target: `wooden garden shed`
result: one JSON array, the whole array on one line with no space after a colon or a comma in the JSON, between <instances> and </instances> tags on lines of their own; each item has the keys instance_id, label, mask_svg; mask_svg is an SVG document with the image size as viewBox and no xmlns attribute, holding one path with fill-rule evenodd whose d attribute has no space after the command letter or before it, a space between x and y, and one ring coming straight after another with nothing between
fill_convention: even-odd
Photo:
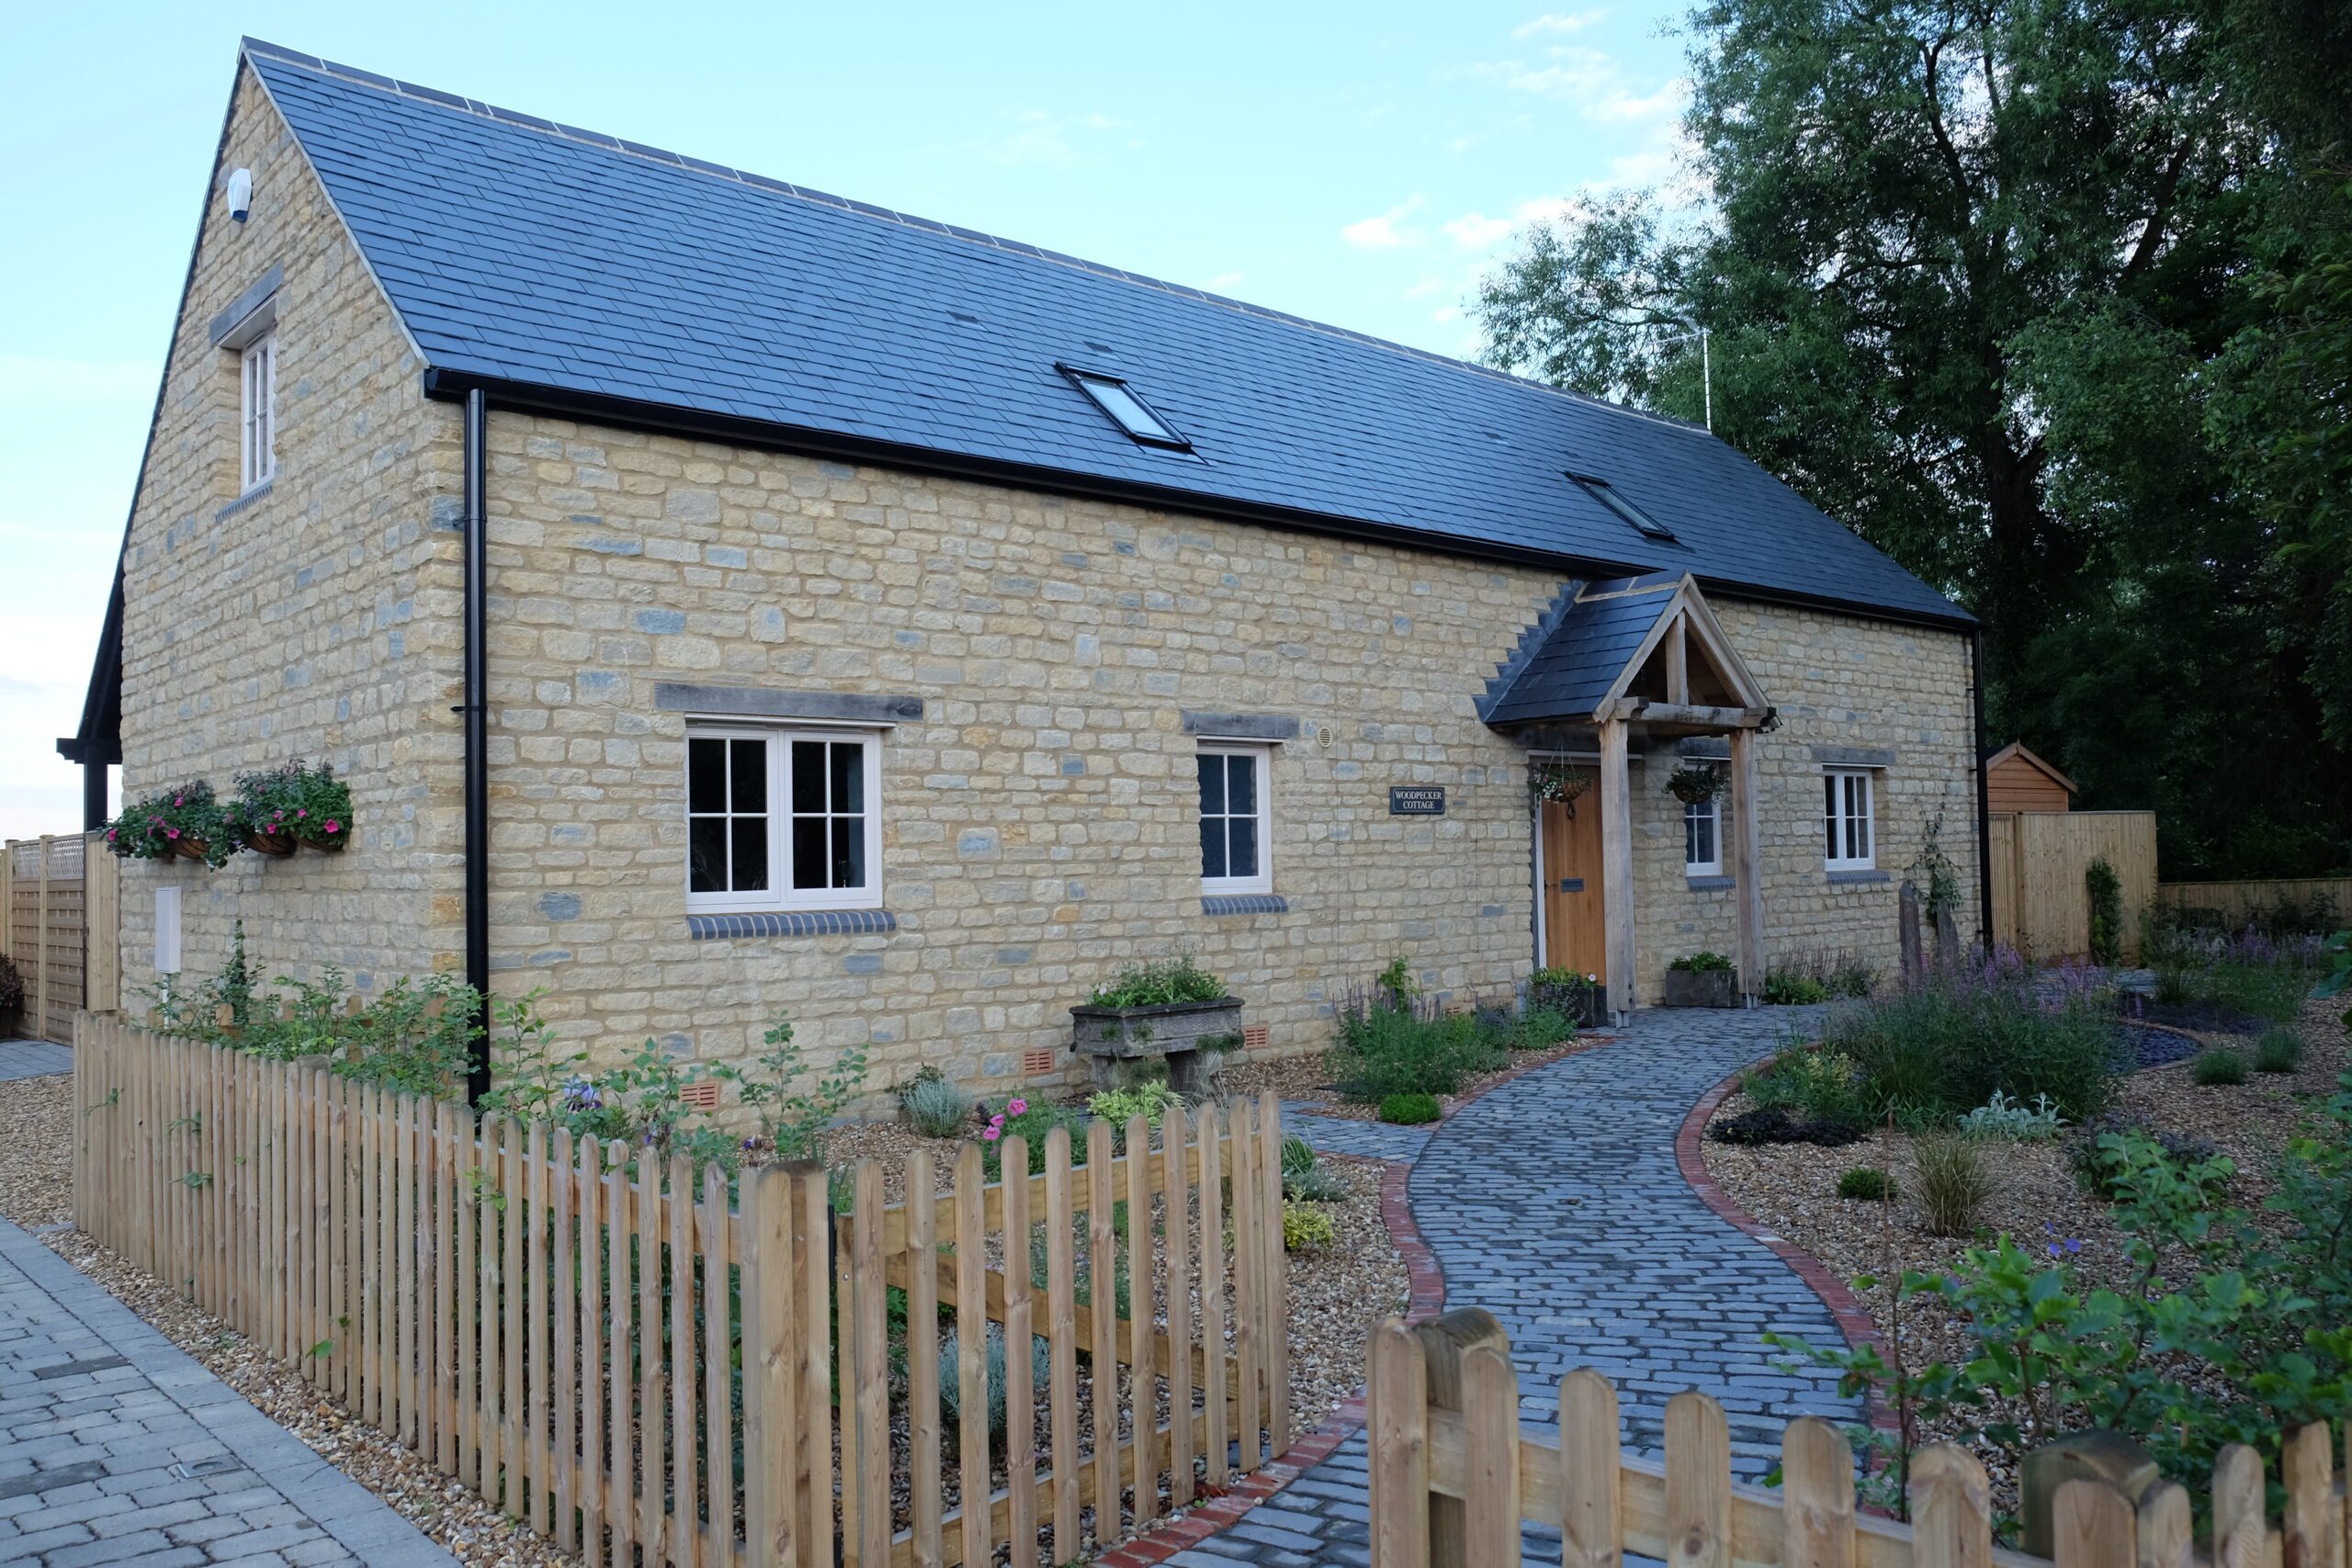
<instances>
[{"instance_id":1,"label":"wooden garden shed","mask_svg":"<svg viewBox=\"0 0 2352 1568\"><path fill-rule=\"evenodd\" d=\"M2068 777L2019 742L2013 742L1989 757L1985 762L1987 809L1993 813L2069 812L2075 787Z\"/></svg>"}]
</instances>

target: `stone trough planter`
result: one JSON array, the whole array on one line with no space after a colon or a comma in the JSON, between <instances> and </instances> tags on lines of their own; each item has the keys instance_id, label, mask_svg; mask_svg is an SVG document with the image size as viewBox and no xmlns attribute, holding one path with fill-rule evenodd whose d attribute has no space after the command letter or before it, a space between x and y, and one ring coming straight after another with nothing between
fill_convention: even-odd
<instances>
[{"instance_id":1,"label":"stone trough planter","mask_svg":"<svg viewBox=\"0 0 2352 1568\"><path fill-rule=\"evenodd\" d=\"M1119 1009L1087 1004L1072 1007L1075 1052L1088 1060L1093 1087L1099 1090L1127 1087L1156 1063L1165 1062L1169 1087L1193 1100L1211 1094L1226 1055L1240 1046L1242 1000L1227 997L1207 1001Z\"/></svg>"},{"instance_id":2,"label":"stone trough planter","mask_svg":"<svg viewBox=\"0 0 2352 1568\"><path fill-rule=\"evenodd\" d=\"M1668 969L1665 974L1663 1005L1669 1007L1729 1009L1738 1005L1739 995L1736 972L1727 970L1695 971Z\"/></svg>"}]
</instances>

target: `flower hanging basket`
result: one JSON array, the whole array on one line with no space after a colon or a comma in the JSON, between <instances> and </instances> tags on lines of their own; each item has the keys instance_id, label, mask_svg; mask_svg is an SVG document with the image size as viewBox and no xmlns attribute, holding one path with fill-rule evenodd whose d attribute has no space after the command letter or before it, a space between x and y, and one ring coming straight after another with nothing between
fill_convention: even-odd
<instances>
[{"instance_id":1,"label":"flower hanging basket","mask_svg":"<svg viewBox=\"0 0 2352 1568\"><path fill-rule=\"evenodd\" d=\"M310 764L298 760L268 771L240 775L236 782L237 794L227 811L243 833L242 841L264 854L277 858L291 854L298 844L324 852L340 852L351 836L353 802L347 784L334 776L328 763Z\"/></svg>"},{"instance_id":2,"label":"flower hanging basket","mask_svg":"<svg viewBox=\"0 0 2352 1568\"><path fill-rule=\"evenodd\" d=\"M1561 803L1572 818L1576 801L1589 790L1593 782L1592 775L1582 768L1558 762L1539 762L1530 766L1529 789L1532 806L1538 807L1547 803Z\"/></svg>"},{"instance_id":3,"label":"flower hanging basket","mask_svg":"<svg viewBox=\"0 0 2352 1568\"><path fill-rule=\"evenodd\" d=\"M200 862L209 861L208 842L190 834L183 833L169 840L174 852L179 857Z\"/></svg>"},{"instance_id":4,"label":"flower hanging basket","mask_svg":"<svg viewBox=\"0 0 2352 1568\"><path fill-rule=\"evenodd\" d=\"M1675 768L1666 781L1666 792L1687 805L1703 805L1716 798L1724 787L1725 779L1724 770L1711 763L1685 763Z\"/></svg>"},{"instance_id":5,"label":"flower hanging basket","mask_svg":"<svg viewBox=\"0 0 2352 1568\"><path fill-rule=\"evenodd\" d=\"M243 830L242 841L246 848L269 858L288 858L296 852L298 842L291 833L277 832L248 827Z\"/></svg>"},{"instance_id":6,"label":"flower hanging basket","mask_svg":"<svg viewBox=\"0 0 2352 1568\"><path fill-rule=\"evenodd\" d=\"M348 833L343 830L340 824L332 822L314 831L307 831L299 835L300 843L318 852L333 853L343 851L348 840Z\"/></svg>"}]
</instances>

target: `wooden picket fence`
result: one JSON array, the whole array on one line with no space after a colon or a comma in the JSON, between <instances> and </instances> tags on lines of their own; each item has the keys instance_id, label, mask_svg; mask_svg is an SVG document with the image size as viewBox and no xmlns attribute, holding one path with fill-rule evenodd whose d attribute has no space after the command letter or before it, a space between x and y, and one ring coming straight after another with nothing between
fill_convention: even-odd
<instances>
[{"instance_id":1,"label":"wooden picket fence","mask_svg":"<svg viewBox=\"0 0 2352 1568\"><path fill-rule=\"evenodd\" d=\"M1696 1390L1676 1394L1666 1406L1663 1463L1621 1452L1618 1398L1611 1382L1588 1368L1570 1371L1557 1386L1558 1435L1524 1432L1508 1339L1489 1314L1470 1308L1412 1329L1393 1317L1375 1331L1369 1354L1372 1568L1472 1568L1521 1562L1523 1520L1560 1529L1563 1568L1621 1568L1627 1554L1657 1559L1674 1568L2344 1568L2352 1519L2324 1421L2289 1435L2282 1469L2287 1507L2278 1528L2267 1520L2265 1467L2252 1448L2224 1448L2211 1477L2210 1535L2196 1538L2188 1492L2159 1481L2134 1495L2079 1470L2058 1485L2047 1527L2028 1520L2026 1540L2047 1535L2047 1557L1996 1546L1988 1476L1975 1457L1954 1443L1926 1446L1912 1460L1909 1525L1859 1512L1854 1456L1843 1431L1822 1417L1800 1417L1783 1429L1780 1489L1733 1482L1727 1421L1719 1403Z\"/></svg>"},{"instance_id":2,"label":"wooden picket fence","mask_svg":"<svg viewBox=\"0 0 2352 1568\"><path fill-rule=\"evenodd\" d=\"M694 1568L987 1563L1008 1543L1013 1562L1065 1562L1261 1465L1290 1443L1278 1105L1272 1098L1170 1113L1155 1148L1147 1124L1089 1124L1081 1168L1065 1129L1048 1136L1044 1174L1024 1179L1026 1146L1004 1141L1005 1181L984 1185L980 1146L964 1145L944 1195L927 1153L908 1162L906 1201L886 1207L882 1169L864 1160L848 1175L849 1212L836 1213L826 1172L812 1165L746 1170L734 1192L723 1169L496 1118L334 1074L318 1057L279 1062L82 1015L75 1032L74 1213L81 1228L175 1288L505 1513L595 1565ZM986 1358L974 1312L1002 1330L1007 1408L1045 1413L993 1445L1003 1484L990 1483ZM944 1430L940 1335L893 1329L894 1290L910 1328L956 1312L958 1421ZM1046 1386L1033 1387L1032 1335L1047 1347Z\"/></svg>"}]
</instances>

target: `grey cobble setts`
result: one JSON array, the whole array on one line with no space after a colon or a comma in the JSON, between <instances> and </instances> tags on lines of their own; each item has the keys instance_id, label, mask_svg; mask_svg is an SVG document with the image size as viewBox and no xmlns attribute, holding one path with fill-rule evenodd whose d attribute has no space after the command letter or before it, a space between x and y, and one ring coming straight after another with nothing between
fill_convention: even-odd
<instances>
[{"instance_id":1,"label":"grey cobble setts","mask_svg":"<svg viewBox=\"0 0 2352 1568\"><path fill-rule=\"evenodd\" d=\"M1593 1366L1618 1385L1627 1449L1661 1455L1664 1404L1677 1392L1695 1386L1721 1400L1730 1419L1734 1472L1754 1480L1775 1462L1780 1427L1804 1413L1853 1421L1862 1413L1826 1373L1782 1371L1786 1356L1764 1341L1776 1331L1835 1345L1839 1334L1826 1307L1777 1256L1709 1211L1680 1178L1674 1141L1689 1109L1716 1082L1814 1021L1806 1010L1638 1011L1616 1041L1501 1084L1430 1131L1413 1165L1408 1189L1417 1227L1444 1269L1448 1306L1489 1309L1510 1335L1522 1386L1522 1424L1553 1427L1558 1378L1577 1366ZM1171 1559L1182 1568L1308 1568L1368 1562L1367 1459L1361 1432L1239 1526ZM1557 1563L1557 1533L1530 1528L1523 1538L1528 1562ZM1334 1118L1290 1123L1321 1147Z\"/></svg>"}]
</instances>

